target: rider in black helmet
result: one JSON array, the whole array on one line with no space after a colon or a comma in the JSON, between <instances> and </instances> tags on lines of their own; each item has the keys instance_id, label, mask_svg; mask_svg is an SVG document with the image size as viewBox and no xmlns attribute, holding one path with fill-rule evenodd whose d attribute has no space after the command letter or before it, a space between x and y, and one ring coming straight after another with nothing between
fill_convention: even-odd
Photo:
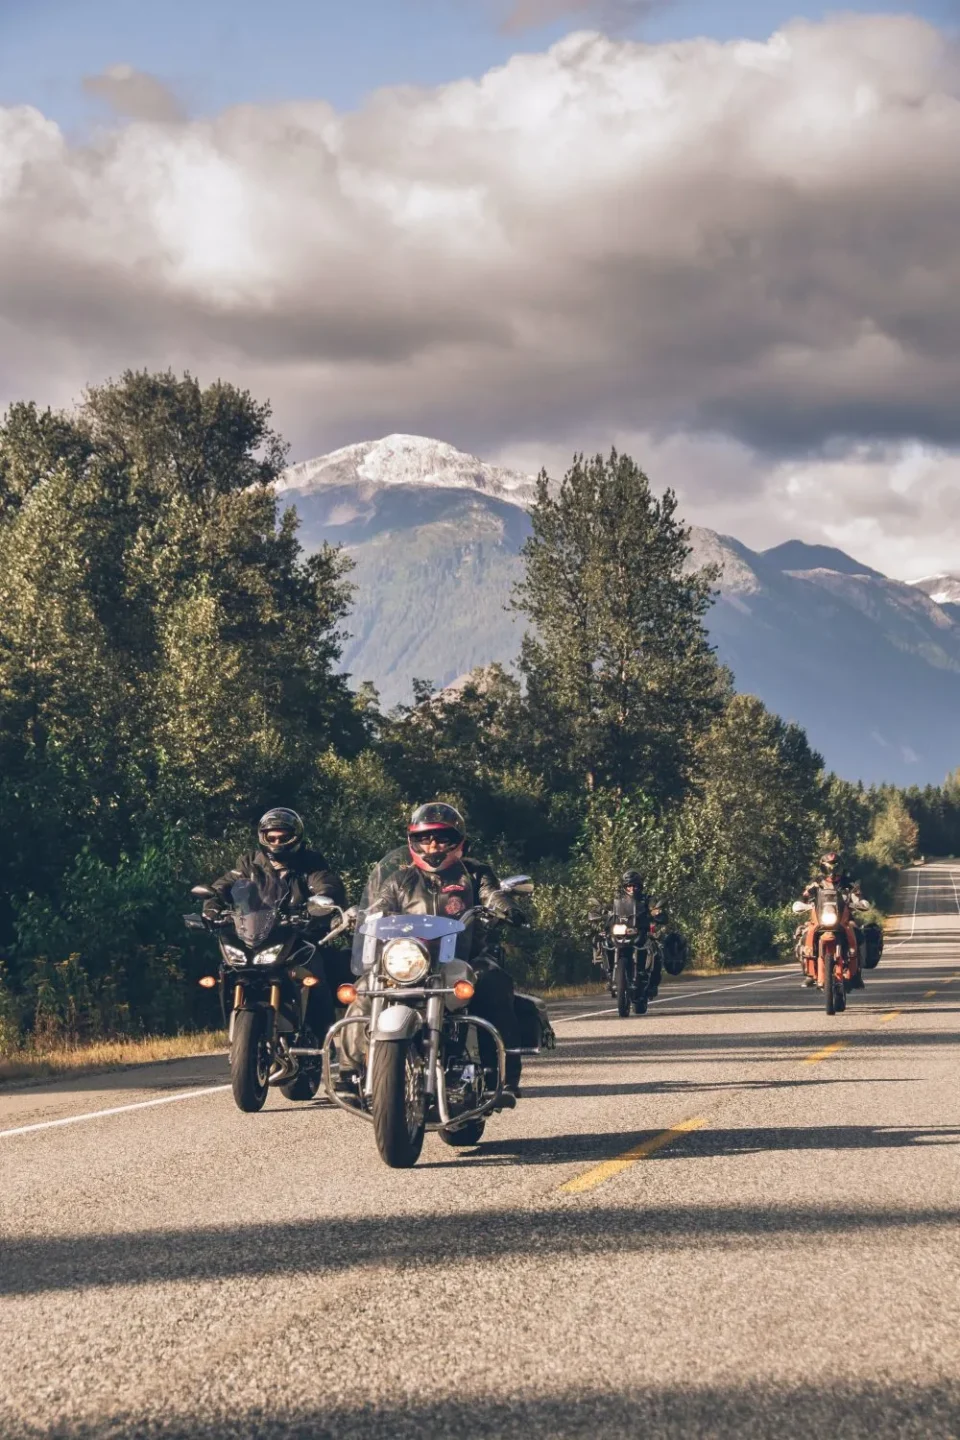
<instances>
[{"instance_id":1,"label":"rider in black helmet","mask_svg":"<svg viewBox=\"0 0 960 1440\"><path fill-rule=\"evenodd\" d=\"M239 879L255 880L263 894L280 891L282 906L294 910L300 909L312 895L328 896L341 908L346 908L347 898L342 879L333 871L325 855L306 846L303 820L293 809L278 807L267 811L262 817L257 828L258 847L242 855L232 869L211 884L218 898L205 900L202 913L213 919L229 906L231 886ZM338 986L351 978L348 953L325 947L318 950L314 966L327 982L311 988L308 1005L312 1028L320 1040L334 1017L333 997Z\"/></svg>"}]
</instances>

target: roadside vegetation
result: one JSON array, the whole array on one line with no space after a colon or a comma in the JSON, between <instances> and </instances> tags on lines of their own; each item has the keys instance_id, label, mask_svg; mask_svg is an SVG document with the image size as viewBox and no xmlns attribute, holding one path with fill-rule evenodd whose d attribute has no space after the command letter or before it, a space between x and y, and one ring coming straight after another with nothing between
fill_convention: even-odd
<instances>
[{"instance_id":1,"label":"roadside vegetation","mask_svg":"<svg viewBox=\"0 0 960 1440\"><path fill-rule=\"evenodd\" d=\"M533 928L518 941L512 964L519 977L544 989L591 982L586 920L590 896L609 897L624 866L637 864L690 940L694 965L717 968L778 958L793 931L789 909L821 845L840 843L863 877L865 893L886 909L897 869L920 850L960 852L960 776L938 790L867 790L827 774L802 731L735 689L711 651L703 624L715 576L690 570L687 532L670 491L661 497L629 456L577 458L558 486L542 477L516 606L528 623L517 677L493 665L453 692L436 694L429 679L414 680L412 704L382 715L376 693L336 672L351 605L350 560L331 548L306 557L272 487L287 456L266 406L225 383L202 388L190 376L133 374L91 391L74 414L14 405L0 428L0 1015L0 1052L13 1072L18 1056L67 1056L77 1047L170 1035L188 1045L219 1027L218 1003L195 984L210 962L209 947L182 929L191 885L232 861L269 805L295 805L357 896L369 865L400 838L412 802L446 797L466 810L475 852L537 878Z\"/></svg>"}]
</instances>

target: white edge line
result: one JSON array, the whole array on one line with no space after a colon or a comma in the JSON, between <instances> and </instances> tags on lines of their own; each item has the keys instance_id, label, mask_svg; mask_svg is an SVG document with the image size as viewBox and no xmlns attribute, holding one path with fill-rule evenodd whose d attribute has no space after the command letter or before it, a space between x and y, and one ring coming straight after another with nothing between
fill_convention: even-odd
<instances>
[{"instance_id":1,"label":"white edge line","mask_svg":"<svg viewBox=\"0 0 960 1440\"><path fill-rule=\"evenodd\" d=\"M651 1001L650 1005L673 1003L681 1003L687 999L760 985L787 978L783 972L793 970L794 966L782 967L781 973L758 980L691 992L685 995L669 996ZM574 1016L558 1018L553 1024L567 1023L611 1013L615 1013L616 1007L612 1006L601 1010L579 1014Z\"/></svg>"},{"instance_id":2,"label":"white edge line","mask_svg":"<svg viewBox=\"0 0 960 1440\"><path fill-rule=\"evenodd\" d=\"M0 1139L89 1121L104 1117L182 1101L200 1096L222 1092L231 1088L229 1084L205 1087L141 1102L114 1107L44 1122L38 1122L10 1129L0 1130Z\"/></svg>"}]
</instances>

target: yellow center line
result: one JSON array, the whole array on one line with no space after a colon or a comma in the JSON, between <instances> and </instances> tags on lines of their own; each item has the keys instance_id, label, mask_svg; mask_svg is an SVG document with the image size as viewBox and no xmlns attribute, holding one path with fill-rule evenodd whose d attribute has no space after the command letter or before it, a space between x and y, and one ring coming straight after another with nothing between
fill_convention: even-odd
<instances>
[{"instance_id":1,"label":"yellow center line","mask_svg":"<svg viewBox=\"0 0 960 1440\"><path fill-rule=\"evenodd\" d=\"M827 1058L846 1046L848 1042L842 1040L833 1043L803 1058L801 1063L808 1064L812 1064L817 1063Z\"/></svg>"},{"instance_id":2,"label":"yellow center line","mask_svg":"<svg viewBox=\"0 0 960 1440\"><path fill-rule=\"evenodd\" d=\"M577 1194L591 1189L611 1179L685 1134L700 1129L707 1124L706 1119L698 1117L680 1122L675 1126L642 1142L619 1156L598 1165L567 1182L559 1187L560 1193Z\"/></svg>"},{"instance_id":3,"label":"yellow center line","mask_svg":"<svg viewBox=\"0 0 960 1440\"><path fill-rule=\"evenodd\" d=\"M896 1018L902 1014L902 1010L898 1009L887 1013L881 1017L880 1023L886 1023Z\"/></svg>"},{"instance_id":4,"label":"yellow center line","mask_svg":"<svg viewBox=\"0 0 960 1440\"><path fill-rule=\"evenodd\" d=\"M929 998L934 997L937 993L937 989L928 989L924 994L923 998Z\"/></svg>"}]
</instances>

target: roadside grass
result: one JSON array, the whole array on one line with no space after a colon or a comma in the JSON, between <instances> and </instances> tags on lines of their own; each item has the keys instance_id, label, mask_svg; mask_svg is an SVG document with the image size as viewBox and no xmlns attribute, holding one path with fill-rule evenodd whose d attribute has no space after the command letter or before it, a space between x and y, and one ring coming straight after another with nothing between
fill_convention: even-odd
<instances>
[{"instance_id":1,"label":"roadside grass","mask_svg":"<svg viewBox=\"0 0 960 1440\"><path fill-rule=\"evenodd\" d=\"M227 1042L225 1031L186 1032L175 1036L150 1036L97 1041L86 1044L37 1046L30 1045L0 1054L0 1085L23 1083L109 1071L160 1061L166 1061L225 1050Z\"/></svg>"}]
</instances>

